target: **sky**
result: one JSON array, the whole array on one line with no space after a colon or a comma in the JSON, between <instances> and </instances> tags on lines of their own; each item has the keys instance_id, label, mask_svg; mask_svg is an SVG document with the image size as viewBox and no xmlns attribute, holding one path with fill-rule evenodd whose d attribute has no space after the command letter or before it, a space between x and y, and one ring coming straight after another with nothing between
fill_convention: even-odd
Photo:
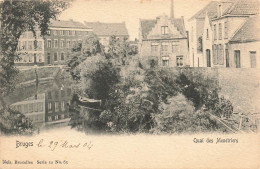
<instances>
[{"instance_id":1,"label":"sky","mask_svg":"<svg viewBox=\"0 0 260 169\"><path fill-rule=\"evenodd\" d=\"M67 20L72 19L83 23L84 21L91 22L97 22L95 21L104 22L108 22L112 23L125 22L130 36L130 40L133 40L138 37L139 23L139 19L154 19L158 16L165 14L169 16L170 14L170 8L171 0L73 0L71 7L64 11L57 19L63 20ZM185 22L197 12L210 2L210 0L174 0L174 14L176 18L184 16Z\"/></svg>"}]
</instances>

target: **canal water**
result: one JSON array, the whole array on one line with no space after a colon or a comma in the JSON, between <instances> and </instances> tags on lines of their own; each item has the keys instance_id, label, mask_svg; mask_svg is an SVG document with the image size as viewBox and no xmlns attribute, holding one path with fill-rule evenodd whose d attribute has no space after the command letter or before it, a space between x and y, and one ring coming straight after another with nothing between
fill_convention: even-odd
<instances>
[{"instance_id":1,"label":"canal water","mask_svg":"<svg viewBox=\"0 0 260 169\"><path fill-rule=\"evenodd\" d=\"M53 80L43 81L39 80L39 82L36 81L32 83L17 86L13 93L10 94L5 100L9 106L20 112L30 119L31 119L35 127L36 127L40 130L44 130L68 126L70 120L69 115L69 106L70 106L73 93L70 80Z\"/></svg>"}]
</instances>

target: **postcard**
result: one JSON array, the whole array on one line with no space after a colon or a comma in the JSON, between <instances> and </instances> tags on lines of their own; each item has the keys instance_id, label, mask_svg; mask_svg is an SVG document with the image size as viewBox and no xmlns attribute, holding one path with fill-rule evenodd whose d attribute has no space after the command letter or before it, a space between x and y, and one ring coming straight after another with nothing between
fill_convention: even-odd
<instances>
[{"instance_id":1,"label":"postcard","mask_svg":"<svg viewBox=\"0 0 260 169\"><path fill-rule=\"evenodd\" d=\"M259 0L87 0L0 0L0 146L0 169L28 169L40 168L44 169L141 168L230 169L260 169L260 53Z\"/></svg>"}]
</instances>

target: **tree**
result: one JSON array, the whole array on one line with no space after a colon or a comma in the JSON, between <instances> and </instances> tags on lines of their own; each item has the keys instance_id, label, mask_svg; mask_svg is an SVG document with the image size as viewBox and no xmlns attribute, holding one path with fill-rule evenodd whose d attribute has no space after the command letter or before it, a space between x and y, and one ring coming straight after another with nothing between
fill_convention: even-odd
<instances>
[{"instance_id":1,"label":"tree","mask_svg":"<svg viewBox=\"0 0 260 169\"><path fill-rule=\"evenodd\" d=\"M100 55L104 55L104 46L100 43L98 38L95 34L91 33L85 38L84 38L82 43L76 43L73 47L73 48L68 50L67 54L69 57L68 62L67 60L68 70L66 71L70 72L72 79L78 82L80 81L80 73L81 71L78 66L83 62L89 57L94 56L98 54Z\"/></svg>"},{"instance_id":2,"label":"tree","mask_svg":"<svg viewBox=\"0 0 260 169\"><path fill-rule=\"evenodd\" d=\"M16 76L18 72L14 65L14 61L19 58L16 52L19 39L23 32L28 31L32 31L33 35L36 40L36 34L35 29L39 28L42 36L47 35L48 26L51 19L56 19L56 16L69 6L69 1L61 1L55 0L51 1L39 0L29 0L17 1L9 0L5 0L0 3L1 15L1 40L0 44L1 48L0 77L0 85L1 83L0 92L0 101L4 109L6 106L3 98L14 89L15 85ZM36 46L36 41L34 42L35 46Z\"/></svg>"}]
</instances>

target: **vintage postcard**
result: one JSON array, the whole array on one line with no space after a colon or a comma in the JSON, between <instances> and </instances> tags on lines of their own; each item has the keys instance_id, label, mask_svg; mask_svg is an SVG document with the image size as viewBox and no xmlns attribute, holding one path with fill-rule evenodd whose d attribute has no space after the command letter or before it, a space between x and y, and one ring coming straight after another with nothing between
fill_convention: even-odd
<instances>
[{"instance_id":1,"label":"vintage postcard","mask_svg":"<svg viewBox=\"0 0 260 169\"><path fill-rule=\"evenodd\" d=\"M260 169L260 26L260 0L0 0L0 169L31 169L40 168L44 169L131 168L239 169Z\"/></svg>"}]
</instances>

